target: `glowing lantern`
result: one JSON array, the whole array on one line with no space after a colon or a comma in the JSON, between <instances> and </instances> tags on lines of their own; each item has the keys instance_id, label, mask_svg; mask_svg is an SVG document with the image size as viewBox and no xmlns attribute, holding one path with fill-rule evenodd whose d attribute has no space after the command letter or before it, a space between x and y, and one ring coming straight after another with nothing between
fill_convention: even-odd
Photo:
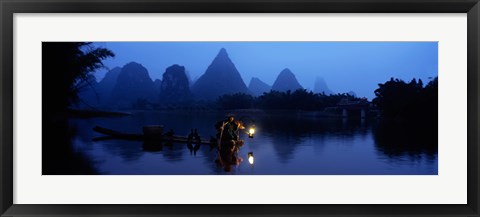
<instances>
[{"instance_id":1,"label":"glowing lantern","mask_svg":"<svg viewBox=\"0 0 480 217\"><path fill-rule=\"evenodd\" d=\"M254 161L253 152L249 152L248 155L248 160L251 165L253 165Z\"/></svg>"},{"instance_id":2,"label":"glowing lantern","mask_svg":"<svg viewBox=\"0 0 480 217\"><path fill-rule=\"evenodd\" d=\"M253 128L250 128L248 134L249 134L249 138L253 138L253 134L255 133L255 128L251 127Z\"/></svg>"}]
</instances>

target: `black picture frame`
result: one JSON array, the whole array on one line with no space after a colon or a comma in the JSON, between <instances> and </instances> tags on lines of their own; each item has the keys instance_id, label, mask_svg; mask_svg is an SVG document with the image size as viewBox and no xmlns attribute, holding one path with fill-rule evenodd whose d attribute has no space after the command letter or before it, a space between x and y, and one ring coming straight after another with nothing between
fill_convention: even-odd
<instances>
[{"instance_id":1,"label":"black picture frame","mask_svg":"<svg viewBox=\"0 0 480 217\"><path fill-rule=\"evenodd\" d=\"M478 163L479 151L478 146L479 122L478 118L479 76L480 5L479 0L321 0L165 0L96 0L0 0L1 20L1 55L0 64L1 68L0 79L1 83L0 96L1 105L0 138L0 172L0 213L4 216L133 216L279 216L435 216L479 216L479 170ZM468 174L467 178L468 202L464 205L445 204L441 205L317 205L33 205L13 204L13 113L13 13L180 13L328 13L467 13L468 25L468 142Z\"/></svg>"}]
</instances>

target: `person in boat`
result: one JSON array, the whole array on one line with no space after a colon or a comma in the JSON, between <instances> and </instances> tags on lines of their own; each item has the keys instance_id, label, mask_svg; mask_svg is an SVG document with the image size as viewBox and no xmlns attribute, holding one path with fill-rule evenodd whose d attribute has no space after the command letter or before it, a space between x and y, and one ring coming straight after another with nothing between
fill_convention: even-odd
<instances>
[{"instance_id":1,"label":"person in boat","mask_svg":"<svg viewBox=\"0 0 480 217\"><path fill-rule=\"evenodd\" d=\"M235 121L234 115L229 114L226 120L223 120L216 123L214 127L218 130L217 137L220 141L219 148L220 157L219 162L223 165L225 170L228 171L232 164L238 164L242 159L237 156L239 148L238 144L240 143L239 136L239 130L243 128L240 121Z\"/></svg>"},{"instance_id":2,"label":"person in boat","mask_svg":"<svg viewBox=\"0 0 480 217\"><path fill-rule=\"evenodd\" d=\"M194 131L192 128L191 131L189 135L188 136L188 141L192 141L194 136Z\"/></svg>"},{"instance_id":3,"label":"person in boat","mask_svg":"<svg viewBox=\"0 0 480 217\"><path fill-rule=\"evenodd\" d=\"M229 114L226 120L224 120L220 121L215 124L215 128L217 129L217 138L220 138L222 142L228 142L232 140L237 141L239 138L239 133L238 135L239 130L243 128L240 122L235 120L234 116L233 114Z\"/></svg>"},{"instance_id":4,"label":"person in boat","mask_svg":"<svg viewBox=\"0 0 480 217\"><path fill-rule=\"evenodd\" d=\"M197 129L195 129L193 135L193 139L196 141L201 141L201 139L198 133Z\"/></svg>"}]
</instances>

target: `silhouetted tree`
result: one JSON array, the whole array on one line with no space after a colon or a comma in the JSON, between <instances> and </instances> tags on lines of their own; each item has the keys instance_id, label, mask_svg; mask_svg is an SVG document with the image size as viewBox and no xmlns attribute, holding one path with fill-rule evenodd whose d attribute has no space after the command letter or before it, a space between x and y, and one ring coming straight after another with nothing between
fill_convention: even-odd
<instances>
[{"instance_id":1,"label":"silhouetted tree","mask_svg":"<svg viewBox=\"0 0 480 217\"><path fill-rule=\"evenodd\" d=\"M304 89L298 89L292 93L290 98L290 102L292 106L296 109L303 110L314 110L319 106L318 101L318 95L314 94L312 91L308 91Z\"/></svg>"},{"instance_id":2,"label":"silhouetted tree","mask_svg":"<svg viewBox=\"0 0 480 217\"><path fill-rule=\"evenodd\" d=\"M403 120L418 120L427 118L435 120L438 113L437 109L438 107L438 91L437 78L429 82L424 88L421 80L412 79L408 84L402 80L392 78L383 84L379 84L379 88L374 91L376 96L372 101L381 111L384 117Z\"/></svg>"},{"instance_id":3,"label":"silhouetted tree","mask_svg":"<svg viewBox=\"0 0 480 217\"><path fill-rule=\"evenodd\" d=\"M310 91L303 89L298 89L293 92L289 91L283 92L275 91L273 90L258 97L256 101L257 101L258 107L265 109L271 109L294 110L322 110L328 107L333 107L337 105L339 101L345 98L352 100L356 100L357 98L348 94L343 94L327 95L323 93L316 94Z\"/></svg>"},{"instance_id":4,"label":"silhouetted tree","mask_svg":"<svg viewBox=\"0 0 480 217\"><path fill-rule=\"evenodd\" d=\"M222 108L225 109L245 109L252 108L254 102L254 98L251 95L243 93L237 93L233 94L226 94L222 96L220 96L217 100L218 105Z\"/></svg>"},{"instance_id":5,"label":"silhouetted tree","mask_svg":"<svg viewBox=\"0 0 480 217\"><path fill-rule=\"evenodd\" d=\"M426 116L424 117L429 119L438 125L438 77L436 77L432 80L424 87L421 102L423 102L422 106L423 110L423 112L422 113Z\"/></svg>"},{"instance_id":6,"label":"silhouetted tree","mask_svg":"<svg viewBox=\"0 0 480 217\"><path fill-rule=\"evenodd\" d=\"M102 60L115 55L109 50L104 48L95 48L90 42L44 42L42 45L42 67L43 79L44 103L49 111L53 110L60 111L64 110L70 105L77 103L79 99L78 94L79 90L90 84L91 80L90 74L100 68L104 67Z\"/></svg>"},{"instance_id":7,"label":"silhouetted tree","mask_svg":"<svg viewBox=\"0 0 480 217\"><path fill-rule=\"evenodd\" d=\"M42 135L42 170L43 174L55 175L56 174L94 174L98 173L94 167L93 163L84 155L75 151L71 144L73 135L75 136L74 127L70 126L64 113L71 104L78 102L78 94L80 90L94 82L94 78L91 73L103 66L102 61L106 58L115 56L112 52L106 49L93 47L92 43L78 42L44 42L42 45L42 89L43 119L42 124L43 128Z\"/></svg>"}]
</instances>

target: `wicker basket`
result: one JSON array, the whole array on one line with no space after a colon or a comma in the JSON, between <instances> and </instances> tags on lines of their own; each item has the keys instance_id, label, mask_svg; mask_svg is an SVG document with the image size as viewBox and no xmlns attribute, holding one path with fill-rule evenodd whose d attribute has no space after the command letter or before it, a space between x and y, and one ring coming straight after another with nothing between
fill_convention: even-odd
<instances>
[{"instance_id":1,"label":"wicker basket","mask_svg":"<svg viewBox=\"0 0 480 217\"><path fill-rule=\"evenodd\" d=\"M162 125L153 125L149 126L144 126L143 129L143 134L146 136L162 136L163 134L163 130L164 126Z\"/></svg>"}]
</instances>

